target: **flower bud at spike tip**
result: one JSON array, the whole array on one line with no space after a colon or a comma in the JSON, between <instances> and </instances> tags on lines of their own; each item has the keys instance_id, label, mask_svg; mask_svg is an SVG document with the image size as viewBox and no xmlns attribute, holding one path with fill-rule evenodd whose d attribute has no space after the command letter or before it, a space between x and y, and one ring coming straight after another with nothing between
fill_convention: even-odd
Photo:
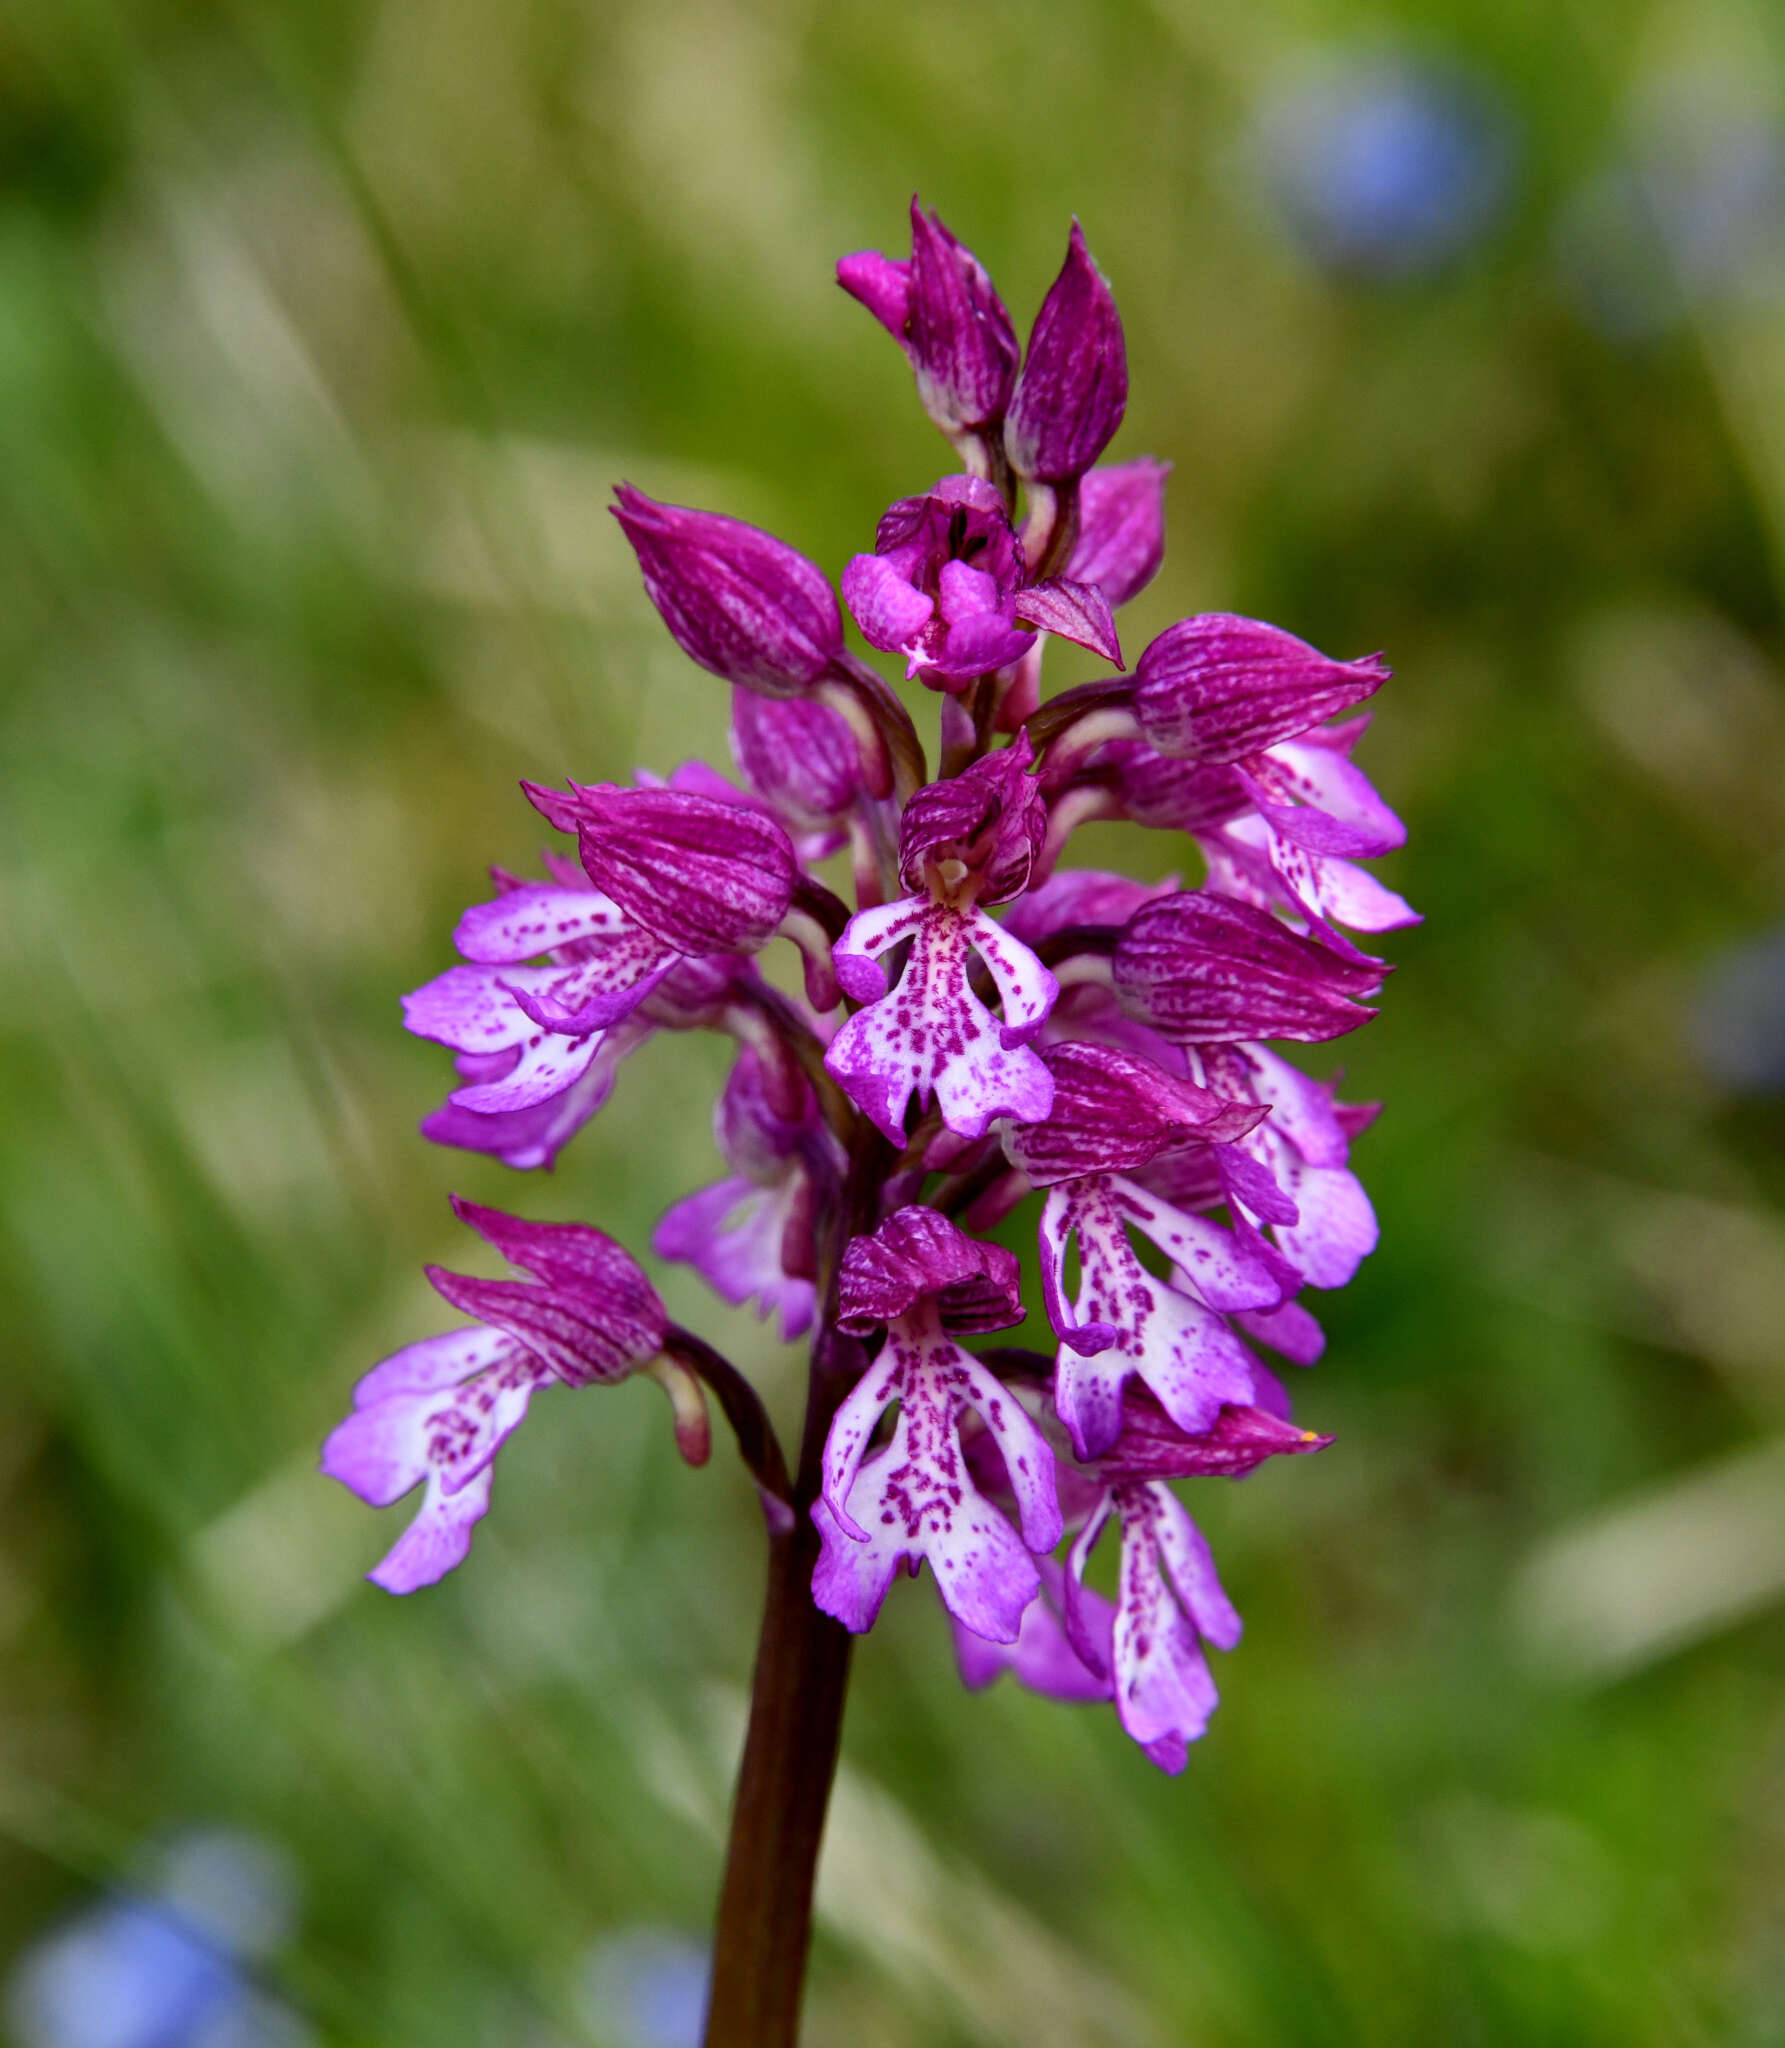
<instances>
[{"instance_id":1,"label":"flower bud at spike tip","mask_svg":"<svg viewBox=\"0 0 1785 2048\"><path fill-rule=\"evenodd\" d=\"M726 680L773 696L800 695L814 686L843 652L842 620L837 600L823 572L793 548L761 530L723 515L659 503L623 483L612 511L635 549L648 593L680 647L698 664Z\"/></svg>"},{"instance_id":2,"label":"flower bud at spike tip","mask_svg":"<svg viewBox=\"0 0 1785 2048\"><path fill-rule=\"evenodd\" d=\"M1020 354L1013 323L982 264L914 197L911 203L912 256L907 263L868 250L843 258L837 268L838 281L899 341L912 365L921 403L934 424L950 438L997 425L1010 399Z\"/></svg>"},{"instance_id":3,"label":"flower bud at spike tip","mask_svg":"<svg viewBox=\"0 0 1785 2048\"><path fill-rule=\"evenodd\" d=\"M1053 483L1079 477L1095 462L1121 425L1127 397L1127 370L1122 325L1109 287L1089 255L1078 222L1073 222L1066 259L1038 314L1005 424L1006 450L1013 469L1023 478Z\"/></svg>"}]
</instances>

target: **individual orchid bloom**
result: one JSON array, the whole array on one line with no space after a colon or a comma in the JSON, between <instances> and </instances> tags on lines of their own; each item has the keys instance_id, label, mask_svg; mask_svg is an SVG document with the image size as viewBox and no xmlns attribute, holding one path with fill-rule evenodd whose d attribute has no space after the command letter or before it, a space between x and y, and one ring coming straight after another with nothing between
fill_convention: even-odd
<instances>
[{"instance_id":1,"label":"individual orchid bloom","mask_svg":"<svg viewBox=\"0 0 1785 2048\"><path fill-rule=\"evenodd\" d=\"M863 1113L894 1143L903 1144L906 1112L913 1095L924 1108L933 1098L949 1131L978 1139L996 1117L1045 1118L1052 1101L1052 1077L1028 1045L1045 1022L1059 989L1052 974L981 906L1017 894L1025 884L1045 826L1045 808L1028 768L1032 755L1025 735L1016 745L978 760L957 777L919 792L905 810L900 839L900 875L910 895L853 916L834 950L837 979L846 993L865 1006L844 1024L825 1054L825 1066ZM969 983L972 957L982 962L1002 1010L996 1021ZM906 943L909 955L890 993L883 961Z\"/></svg>"},{"instance_id":2,"label":"individual orchid bloom","mask_svg":"<svg viewBox=\"0 0 1785 2048\"><path fill-rule=\"evenodd\" d=\"M1000 423L1016 379L1019 349L1013 324L984 267L914 196L911 205L912 255L905 261L867 250L842 258L837 266L838 283L865 306L903 348L914 369L921 404L933 422L968 454L979 431Z\"/></svg>"},{"instance_id":3,"label":"individual orchid bloom","mask_svg":"<svg viewBox=\"0 0 1785 2048\"><path fill-rule=\"evenodd\" d=\"M792 1343L812 1325L816 1289L815 1205L840 1186L844 1161L839 1144L823 1121L809 1085L803 1082L802 1114L795 1120L780 1116L768 1090L761 1061L748 1047L741 1050L714 1116L715 1141L733 1175L679 1202L666 1213L652 1238L658 1256L692 1264L723 1299L735 1305L754 1300L763 1319L779 1314L781 1340Z\"/></svg>"},{"instance_id":4,"label":"individual orchid bloom","mask_svg":"<svg viewBox=\"0 0 1785 2048\"><path fill-rule=\"evenodd\" d=\"M1120 1439L1094 1468L1109 1488L1070 1547L1060 1614L1069 1643L1092 1676L1109 1676L1121 1725L1156 1765L1174 1775L1186 1766L1188 1744L1203 1735L1218 1697L1202 1648L1205 1641L1227 1651L1238 1644L1242 1624L1220 1583L1207 1543L1166 1480L1189 1476L1242 1476L1270 1456L1316 1451L1331 1441L1256 1408L1227 1406L1207 1433L1187 1435L1142 1395L1127 1403ZM1123 1548L1113 1622L1104 1601L1083 1584L1089 1558L1112 1516L1119 1522Z\"/></svg>"},{"instance_id":5,"label":"individual orchid bloom","mask_svg":"<svg viewBox=\"0 0 1785 2048\"><path fill-rule=\"evenodd\" d=\"M944 477L925 495L896 502L880 520L875 553L854 556L841 578L844 598L866 639L907 659L907 675L938 689L957 693L982 676L1020 661L1033 645L1038 627L1068 639L1120 665L1120 651L1108 602L1094 585L1055 576L1032 583L1022 545L1010 522L1004 497L992 484L973 476Z\"/></svg>"},{"instance_id":6,"label":"individual orchid bloom","mask_svg":"<svg viewBox=\"0 0 1785 2048\"><path fill-rule=\"evenodd\" d=\"M1262 1368L1225 1321L1226 1312L1276 1308L1283 1298L1283 1278L1243 1237L1165 1200L1128 1176L1161 1152L1187 1144L1223 1156L1261 1120L1253 1103L1244 1124L1221 1109L1219 1097L1126 1051L1101 1045L1062 1045L1045 1054L1057 1081L1053 1113L1044 1123L1012 1126L1004 1135L1005 1152L1033 1185L1047 1189L1040 1234L1042 1293L1060 1345L1053 1391L1055 1408L1079 1459L1100 1457L1120 1431L1124 1388L1138 1375L1182 1431L1194 1435L1210 1428L1224 1404L1253 1402L1260 1394ZM1175 1262L1170 1283L1149 1273L1132 1246L1130 1228L1138 1230ZM1067 1293L1067 1255L1076 1237L1080 1272L1076 1293Z\"/></svg>"},{"instance_id":7,"label":"individual orchid bloom","mask_svg":"<svg viewBox=\"0 0 1785 2048\"><path fill-rule=\"evenodd\" d=\"M475 1525L489 1508L495 1454L524 1418L533 1395L546 1385L612 1384L641 1370L653 1370L672 1395L683 1454L699 1464L707 1454L705 1409L697 1381L660 1355L669 1323L645 1275L617 1244L589 1226L534 1224L454 1198L454 1212L539 1284L482 1280L429 1267L429 1279L451 1304L479 1319L473 1326L413 1344L384 1360L358 1383L353 1413L327 1438L321 1470L379 1508L426 1482L420 1514L369 1577L392 1593L406 1593L435 1582L465 1560Z\"/></svg>"},{"instance_id":8,"label":"individual orchid bloom","mask_svg":"<svg viewBox=\"0 0 1785 2048\"><path fill-rule=\"evenodd\" d=\"M686 791L573 787L569 794L525 786L551 823L577 832L583 869L596 886L499 882L496 898L467 910L454 935L465 961L404 998L408 1029L447 1045L460 1056L463 1085L449 1097L450 1108L481 1116L535 1113L504 1149L551 1144L567 1118L538 1122L539 1107L580 1089L582 1098L567 1114L571 1129L600 1103L618 1059L638 1038L629 1032L616 1045L608 1037L686 957L754 951L784 926L806 952L809 990L823 1008L835 1002L827 938L794 899L803 882L785 831L765 814Z\"/></svg>"},{"instance_id":9,"label":"individual orchid bloom","mask_svg":"<svg viewBox=\"0 0 1785 2048\"><path fill-rule=\"evenodd\" d=\"M1119 427L1125 410L1128 382L1123 329L1109 287L1089 255L1080 225L1073 221L1066 259L1036 318L1005 422L1005 449L1013 471L1025 480L1053 484L1075 480L1091 468Z\"/></svg>"},{"instance_id":10,"label":"individual orchid bloom","mask_svg":"<svg viewBox=\"0 0 1785 2048\"><path fill-rule=\"evenodd\" d=\"M871 1627L899 1565L928 1560L949 1612L977 1636L1012 1643L1041 1581L1031 1554L1051 1552L1062 1534L1052 1449L1009 1387L956 1343L955 1336L1006 1327L1023 1316L1018 1261L1002 1247L975 1241L933 1209L911 1206L897 1210L871 1236L852 1239L839 1270L839 1327L858 1337L885 1328L885 1345L835 1412L824 1450L822 1494L812 1511L824 1544L812 1585L817 1604L857 1634ZM1018 1509L1021 1537L973 1484L961 1438L961 1414L972 1407L998 1445ZM895 1400L900 1413L889 1443L867 1456L878 1420Z\"/></svg>"},{"instance_id":11,"label":"individual orchid bloom","mask_svg":"<svg viewBox=\"0 0 1785 2048\"><path fill-rule=\"evenodd\" d=\"M774 697L805 695L822 680L843 655L843 624L836 597L822 570L790 546L754 526L724 515L656 502L631 486L622 484L612 511L635 550L649 595L681 649L698 664L731 683Z\"/></svg>"}]
</instances>

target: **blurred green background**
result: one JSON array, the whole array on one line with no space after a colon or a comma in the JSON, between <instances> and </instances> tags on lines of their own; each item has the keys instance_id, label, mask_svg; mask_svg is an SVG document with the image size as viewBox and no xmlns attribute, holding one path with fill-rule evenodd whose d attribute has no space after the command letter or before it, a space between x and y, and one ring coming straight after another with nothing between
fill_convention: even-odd
<instances>
[{"instance_id":1,"label":"blurred green background","mask_svg":"<svg viewBox=\"0 0 1785 2048\"><path fill-rule=\"evenodd\" d=\"M724 757L724 692L662 634L603 501L612 479L756 519L838 572L885 504L949 467L891 343L830 281L838 253L903 244L913 187L985 258L1025 328L1078 213L1125 313L1134 397L1116 452L1173 458L1167 567L1123 623L1128 648L1192 609L1240 609L1397 668L1362 758L1413 832L1385 874L1422 909L1377 1024L1344 1047L1352 1092L1390 1105L1356 1155L1385 1227L1299 1403L1332 1451L1192 1496L1249 1626L1211 1732L1179 1782L1156 1775L1103 1713L960 1689L929 1584L899 1590L858 1660L810 2001L813 2045L1785 2043L1785 967L1748 954L1785 920L1785 307L1778 123L1785 17L1761 3L1031 0L889 8L773 0L12 0L0 9L0 1211L0 1958L29 1952L186 1827L246 1828L289 1852L301 1902L266 1979L326 2043L624 2046L624 2016L589 1980L593 1947L640 1924L702 1937L756 1616L758 1516L735 1468L681 1469L653 1390L548 1399L509 1449L472 1562L440 1590L394 1602L359 1581L399 1528L312 1476L316 1445L373 1359L451 1320L418 1269L466 1259L445 1192L599 1222L642 1251L661 1208L717 1174L706 1122L722 1049L660 1038L552 1176L525 1181L417 1138L448 1062L398 1029L397 996L448 964L450 926L493 860L528 867L543 832L514 785ZM1327 145L1337 79L1423 81L1437 142ZM672 1309L733 1349L785 1413L798 1370L756 1326L655 1265ZM1100 832L1080 857L1160 869L1186 852Z\"/></svg>"}]
</instances>

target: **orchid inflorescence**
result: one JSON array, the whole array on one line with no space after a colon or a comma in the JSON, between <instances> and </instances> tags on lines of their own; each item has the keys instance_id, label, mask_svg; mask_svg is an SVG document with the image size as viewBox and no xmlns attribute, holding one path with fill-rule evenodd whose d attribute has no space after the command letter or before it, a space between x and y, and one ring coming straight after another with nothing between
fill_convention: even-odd
<instances>
[{"instance_id":1,"label":"orchid inflorescence","mask_svg":"<svg viewBox=\"0 0 1785 2048\"><path fill-rule=\"evenodd\" d=\"M765 531L620 488L615 513L680 648L730 686L735 782L698 763L622 786L522 787L576 853L547 853L544 880L494 872L495 893L460 920L457 964L406 999L407 1028L452 1050L460 1080L424 1132L518 1168L546 1167L611 1093L624 1057L656 1032L716 1030L737 1046L714 1126L728 1176L672 1207L653 1248L813 1345L808 1448L792 1473L751 1387L727 1360L671 1319L639 1264L597 1229L454 1205L529 1281L428 1274L472 1325L406 1348L373 1370L325 1448L324 1469L378 1506L426 1482L422 1511L371 1577L395 1593L430 1584L461 1562L490 1499L492 1460L540 1390L654 1375L668 1391L683 1455L704 1461L712 1391L761 1490L772 1534L817 1533L810 1598L853 1633L869 1629L900 1566L931 1565L969 1686L1002 1672L1059 1699L1108 1701L1152 1761L1176 1772L1216 1703L1202 1644L1232 1648L1241 1626L1174 1482L1319 1448L1255 1346L1307 1367L1324 1346L1303 1291L1343 1287L1377 1235L1347 1147L1370 1118L1266 1045L1331 1040L1365 1022L1387 967L1351 939L1416 922L1409 906L1354 863L1400 846L1405 832L1350 758L1382 661L1333 661L1278 627L1219 613L1170 625L1125 673L1113 616L1161 562L1165 464L1096 464L1124 416L1127 365L1117 308L1076 227L1025 350L980 262L913 201L911 257L849 256L838 278L898 340L961 470L889 508L840 585L861 634L940 698L941 773L931 780L914 725L892 688L846 646L839 599L819 568ZM1076 826L1119 819L1193 838L1207 871L1196 889L1059 865ZM988 1234L1036 1196L1041 1293L1058 1352L962 1344L1023 1320L1019 1258ZM1041 660L1052 636L1115 671L1042 701ZM1114 1600L1086 1583L1089 1557L1113 1519L1122 1551ZM777 937L798 948L800 993L765 977L758 959Z\"/></svg>"}]
</instances>

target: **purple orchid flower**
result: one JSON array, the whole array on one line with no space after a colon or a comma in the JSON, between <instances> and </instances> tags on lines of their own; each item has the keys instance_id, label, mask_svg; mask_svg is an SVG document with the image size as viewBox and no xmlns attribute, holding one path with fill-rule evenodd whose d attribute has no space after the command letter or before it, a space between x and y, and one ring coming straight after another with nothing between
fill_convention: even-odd
<instances>
[{"instance_id":1,"label":"purple orchid flower","mask_svg":"<svg viewBox=\"0 0 1785 2048\"><path fill-rule=\"evenodd\" d=\"M842 575L843 596L858 625L872 645L906 657L908 677L949 692L959 692L984 675L1019 662L1035 643L1035 628L1045 629L1120 665L1120 650L1107 598L1094 584L1055 576L1031 583L1023 547L996 487L974 476L943 477L925 496L901 500L882 515L874 553L854 556Z\"/></svg>"},{"instance_id":2,"label":"purple orchid flower","mask_svg":"<svg viewBox=\"0 0 1785 2048\"><path fill-rule=\"evenodd\" d=\"M478 1318L477 1325L407 1346L375 1367L356 1387L354 1412L329 1435L321 1468L373 1506L386 1506L425 1481L423 1509L370 1577L389 1592L404 1593L434 1583L465 1560L475 1525L488 1510L495 1455L524 1418L534 1393L556 1381L573 1387L616 1382L642 1369L655 1372L672 1393L682 1454L698 1464L707 1456L706 1412L697 1381L660 1355L668 1324L661 1304L641 1270L614 1241L588 1226L535 1224L454 1198L455 1213L541 1284L480 1280L430 1266L428 1278L449 1303Z\"/></svg>"},{"instance_id":3,"label":"purple orchid flower","mask_svg":"<svg viewBox=\"0 0 1785 2048\"><path fill-rule=\"evenodd\" d=\"M405 999L408 1027L451 1048L459 1084L423 1130L516 1167L545 1167L610 1094L623 1059L658 1031L715 1030L736 1049L713 1127L725 1177L672 1203L653 1248L813 1347L800 1456L790 1460L746 1376L703 1340L669 1321L646 1275L600 1232L457 1206L529 1279L429 1276L475 1323L387 1358L325 1447L324 1469L376 1504L423 1485L421 1512L373 1577L396 1592L431 1583L462 1560L489 1501L494 1457L541 1389L652 1374L670 1395L683 1454L705 1457L711 1391L756 1485L769 1532L769 1595L715 1953L709 2036L722 2040L792 2036L824 1787L840 1730L848 1632L869 1630L899 1569L930 1566L970 1688L1000 1675L1059 1700L1104 1701L1161 1768L1181 1771L1217 1700L1205 1648L1233 1646L1241 1627L1175 1481L1245 1474L1264 1459L1319 1448L1263 1355L1311 1366L1325 1346L1307 1297L1348 1283L1377 1233L1349 1148L1373 1115L1290 1063L1273 1042L1325 1043L1368 1021L1389 968L1360 943L1417 918L1365 865L1407 836L1352 756L1388 670L1379 657L1340 662L1275 626L1221 612L1181 620L1153 638L1134 670L1042 696L1046 643L1062 638L1120 666L1114 618L1163 561L1165 463L1098 463L1124 416L1128 373L1120 316L1077 226L1023 351L984 266L914 200L910 259L859 252L838 277L896 338L963 472L891 505L841 587L865 637L938 695L939 773L893 687L844 644L845 609L817 564L756 527L620 489L617 510L653 601L683 651L729 684L736 781L699 761L618 784L523 785L578 857L548 854L544 881L503 874L457 927L461 962ZM1096 819L1175 833L1203 857L1201 887L1065 866L1074 833ZM1033 1201L1051 1353L961 1343L1022 1319L1018 1260L985 1234ZM1118 1598L1085 1586L1087 1560L1112 1522L1122 1532ZM800 949L804 1000L778 982L777 937ZM835 856L855 889L847 903L819 873Z\"/></svg>"},{"instance_id":4,"label":"purple orchid flower","mask_svg":"<svg viewBox=\"0 0 1785 2048\"><path fill-rule=\"evenodd\" d=\"M905 1113L914 1093L922 1107L933 1098L948 1129L978 1139L996 1117L1040 1119L1052 1102L1048 1068L1027 1048L1051 1009L1059 985L1028 948L992 920L980 905L1013 896L1023 888L1046 825L1039 789L1026 771L1032 756L1025 737L1018 745L980 760L958 777L920 792L907 807L900 839L900 875L911 895L852 917L835 950L836 975L845 992L865 1006L843 1026L825 1054L825 1065L854 1102L890 1140L902 1144ZM996 1023L969 983L970 959L982 961L1003 1012ZM907 942L911 951L895 988L889 993L883 960Z\"/></svg>"},{"instance_id":5,"label":"purple orchid flower","mask_svg":"<svg viewBox=\"0 0 1785 2048\"><path fill-rule=\"evenodd\" d=\"M836 1411L825 1447L823 1492L813 1511L824 1545L812 1586L817 1604L856 1633L870 1628L899 1565L928 1559L948 1610L976 1635L1012 1643L1040 1578L1030 1552L1050 1552L1062 1534L1052 1450L1011 1391L954 1341L954 1335L1003 1328L1023 1317L1017 1260L1001 1247L976 1242L932 1209L906 1206L868 1238L854 1238L845 1254L839 1282L838 1323L854 1335L886 1328L885 1348ZM976 1409L1001 1450L1019 1510L1022 1539L974 1487L962 1446L958 1419L968 1405ZM895 1399L901 1412L885 1448L865 1458L875 1424Z\"/></svg>"},{"instance_id":6,"label":"purple orchid flower","mask_svg":"<svg viewBox=\"0 0 1785 2048\"><path fill-rule=\"evenodd\" d=\"M1241 1476L1270 1456L1315 1451L1331 1442L1259 1409L1225 1407L1209 1432L1186 1437L1157 1409L1140 1399L1129 1403L1120 1439L1097 1468L1108 1489L1073 1542L1062 1590L1063 1632L1090 1674L1109 1678L1122 1727L1158 1767L1175 1775L1186 1766L1188 1744L1203 1735L1218 1697L1201 1644L1230 1651L1239 1641L1242 1623L1220 1583L1206 1540L1165 1481L1181 1476ZM1088 1560L1113 1515L1120 1525L1123 1548L1115 1614L1083 1584Z\"/></svg>"}]
</instances>

